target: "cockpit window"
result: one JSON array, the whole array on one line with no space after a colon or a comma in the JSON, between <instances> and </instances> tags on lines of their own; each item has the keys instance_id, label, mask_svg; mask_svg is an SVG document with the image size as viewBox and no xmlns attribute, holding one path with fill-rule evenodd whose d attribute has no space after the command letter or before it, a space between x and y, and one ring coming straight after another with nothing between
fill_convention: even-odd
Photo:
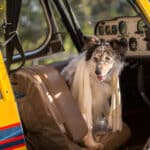
<instances>
[{"instance_id":1,"label":"cockpit window","mask_svg":"<svg viewBox=\"0 0 150 150\"><path fill-rule=\"evenodd\" d=\"M128 3L126 0L93 0L95 1L87 0L70 0L70 2L74 12L75 12L77 18L80 23L82 30L85 34L93 34L93 30L94 26L98 21L103 20L111 19L115 17L122 16L132 16L136 15L135 11L133 9Z\"/></svg>"},{"instance_id":2,"label":"cockpit window","mask_svg":"<svg viewBox=\"0 0 150 150\"><path fill-rule=\"evenodd\" d=\"M22 0L22 5L20 17L19 26L18 30L19 34L22 44L24 50L32 50L38 48L45 40L48 33L48 29L45 15L40 3L38 0L24 0L23 2Z\"/></svg>"}]
</instances>

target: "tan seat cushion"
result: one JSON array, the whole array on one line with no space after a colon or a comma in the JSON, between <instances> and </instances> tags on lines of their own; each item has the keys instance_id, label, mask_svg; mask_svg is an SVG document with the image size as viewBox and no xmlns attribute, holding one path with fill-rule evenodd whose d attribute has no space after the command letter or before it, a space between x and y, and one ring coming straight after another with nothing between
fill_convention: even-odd
<instances>
[{"instance_id":1,"label":"tan seat cushion","mask_svg":"<svg viewBox=\"0 0 150 150\"><path fill-rule=\"evenodd\" d=\"M25 131L25 137L27 141L28 149L46 150L50 149L63 150L81 150L81 147L72 141L80 141L87 132L87 128L85 123L80 112L79 112L78 108L76 104L73 100L71 95L65 82L56 70L52 68L47 68L40 66L41 70L34 68L23 69L19 71L12 76L13 87L15 91L21 93L26 96L17 100L19 110L22 122L24 126ZM71 136L72 140L68 138ZM76 125L79 124L79 127Z\"/></svg>"},{"instance_id":2,"label":"tan seat cushion","mask_svg":"<svg viewBox=\"0 0 150 150\"><path fill-rule=\"evenodd\" d=\"M33 67L31 69L40 75L40 76L54 100L55 103L58 108L59 111L63 118L64 124L66 128L66 129L73 141L81 141L84 136L86 135L87 131L87 127L85 122L80 111L69 90L64 79L60 75L57 70L50 66L46 66L42 65L41 66Z\"/></svg>"},{"instance_id":3,"label":"tan seat cushion","mask_svg":"<svg viewBox=\"0 0 150 150\"><path fill-rule=\"evenodd\" d=\"M13 78L14 83L15 83L14 87L15 91L24 93L26 96L22 98L17 100L20 114L25 130L25 137L27 141L27 144L30 150L31 147L38 150L56 149L60 150L64 149L65 150L69 150L66 139L65 131L63 131L63 127L61 117L59 113L55 109L55 116L53 115L52 106L49 101L49 99L47 95L48 91L45 86L43 82L41 82L40 77L35 74L34 72L25 70L22 70L17 72ZM56 115L59 119L55 118Z\"/></svg>"}]
</instances>

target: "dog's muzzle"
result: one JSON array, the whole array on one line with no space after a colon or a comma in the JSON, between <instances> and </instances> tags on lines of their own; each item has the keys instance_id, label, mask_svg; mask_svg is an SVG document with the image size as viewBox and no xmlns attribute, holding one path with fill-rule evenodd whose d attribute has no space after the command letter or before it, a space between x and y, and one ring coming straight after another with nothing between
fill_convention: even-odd
<instances>
[{"instance_id":1,"label":"dog's muzzle","mask_svg":"<svg viewBox=\"0 0 150 150\"><path fill-rule=\"evenodd\" d=\"M103 79L104 81L105 77L101 75L97 75L98 80L102 81Z\"/></svg>"},{"instance_id":2,"label":"dog's muzzle","mask_svg":"<svg viewBox=\"0 0 150 150\"><path fill-rule=\"evenodd\" d=\"M112 69L110 69L110 70L106 75L102 75L100 71L98 72L95 71L95 73L97 77L98 80L101 81L105 80L107 76L108 76L112 73Z\"/></svg>"},{"instance_id":3,"label":"dog's muzzle","mask_svg":"<svg viewBox=\"0 0 150 150\"><path fill-rule=\"evenodd\" d=\"M97 75L97 79L101 81L105 79L105 76L103 76L99 68L97 67L96 66L95 74Z\"/></svg>"}]
</instances>

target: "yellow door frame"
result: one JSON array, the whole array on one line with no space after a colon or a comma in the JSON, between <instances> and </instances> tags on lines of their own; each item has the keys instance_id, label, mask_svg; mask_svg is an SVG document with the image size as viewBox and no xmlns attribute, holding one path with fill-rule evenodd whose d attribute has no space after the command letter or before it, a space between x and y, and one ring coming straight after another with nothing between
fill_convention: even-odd
<instances>
[{"instance_id":1,"label":"yellow door frame","mask_svg":"<svg viewBox=\"0 0 150 150\"><path fill-rule=\"evenodd\" d=\"M6 68L4 62L3 57L1 51L0 54L0 150L27 150L24 136L22 126L19 115L16 102L14 96L13 92L9 79Z\"/></svg>"}]
</instances>

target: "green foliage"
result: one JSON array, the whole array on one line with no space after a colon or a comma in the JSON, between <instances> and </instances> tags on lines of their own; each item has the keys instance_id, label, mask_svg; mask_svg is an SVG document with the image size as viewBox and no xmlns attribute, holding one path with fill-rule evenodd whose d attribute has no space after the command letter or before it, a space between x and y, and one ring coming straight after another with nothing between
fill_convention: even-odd
<instances>
[{"instance_id":1,"label":"green foliage","mask_svg":"<svg viewBox=\"0 0 150 150\"><path fill-rule=\"evenodd\" d=\"M23 1L22 9L21 10L19 26L18 28L20 37L23 44L24 51L25 50L32 50L38 47L43 43L46 38L48 30L48 29L45 16L44 17L44 12L41 6L39 1L38 0L34 0L30 1L31 0L25 0L27 1Z\"/></svg>"}]
</instances>

